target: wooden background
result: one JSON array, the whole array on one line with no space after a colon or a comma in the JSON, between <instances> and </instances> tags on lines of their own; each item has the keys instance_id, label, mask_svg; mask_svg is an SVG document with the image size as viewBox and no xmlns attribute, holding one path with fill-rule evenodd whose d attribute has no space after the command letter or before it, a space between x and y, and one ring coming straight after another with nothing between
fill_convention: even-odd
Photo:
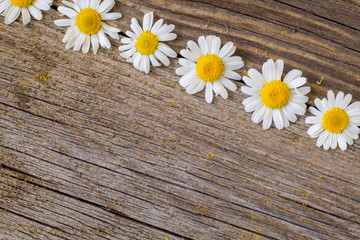
<instances>
[{"instance_id":1,"label":"wooden background","mask_svg":"<svg viewBox=\"0 0 360 240\"><path fill-rule=\"evenodd\" d=\"M161 240L306 239L360 239L360 139L345 152L338 150L325 151L315 146L316 140L310 139L306 132L309 126L304 123L305 115L285 130L279 131L273 127L266 131L251 122L251 114L245 113L241 102L246 96L239 91L230 94L228 101L217 97L213 104L206 104L203 93L188 96L180 87L174 71L179 65L174 58L169 67L153 69L149 75L138 72L119 55L120 41L111 41L111 50L101 49L97 55L69 51L61 41L66 29L54 25L53 21L60 18L56 8L62 3L55 1L52 9L44 14L43 21L33 21L26 27L18 20L8 27L1 16L0 32L0 239L92 239ZM110 24L125 31L130 29L129 24L132 17L139 19L148 11L154 11L156 17L176 25L177 40L169 44L178 52L186 46L186 40L196 40L200 35L213 34L221 37L223 42L232 41L237 45L236 55L242 56L246 65L239 73L243 76L248 68L261 69L261 65L269 58L285 60L285 72L295 68L301 69L311 88L309 106L315 97L324 98L329 89L350 93L360 102L360 0L354 0L230 0L171 0L117 0L114 11L123 13L123 18Z\"/></svg>"}]
</instances>

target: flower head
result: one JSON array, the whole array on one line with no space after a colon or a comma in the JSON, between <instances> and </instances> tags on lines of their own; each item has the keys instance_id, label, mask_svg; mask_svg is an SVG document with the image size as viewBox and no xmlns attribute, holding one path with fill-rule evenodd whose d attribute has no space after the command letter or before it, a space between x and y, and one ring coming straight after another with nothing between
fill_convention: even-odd
<instances>
[{"instance_id":1,"label":"flower head","mask_svg":"<svg viewBox=\"0 0 360 240\"><path fill-rule=\"evenodd\" d=\"M30 23L31 19L31 15L37 20L41 20L43 16L41 10L48 11L53 3L53 0L0 0L0 12L5 18L5 24L9 24L16 20L20 16L20 12L22 16L22 21L24 25Z\"/></svg>"},{"instance_id":2,"label":"flower head","mask_svg":"<svg viewBox=\"0 0 360 240\"><path fill-rule=\"evenodd\" d=\"M154 17L152 12L145 14L143 18L143 26L141 27L136 19L132 17L130 26L133 32L127 31L126 34L129 38L122 38L121 41L123 45L119 47L119 51L122 51L121 56L127 59L127 61L133 63L135 68L142 72L149 73L150 69L150 64L155 67L161 66L160 62L167 67L170 63L168 57L174 58L178 55L167 44L162 43L176 39L177 35L172 32L176 26L172 25L163 24L163 19L159 19L153 26Z\"/></svg>"},{"instance_id":3,"label":"flower head","mask_svg":"<svg viewBox=\"0 0 360 240\"><path fill-rule=\"evenodd\" d=\"M309 99L305 95L310 92L310 87L300 87L306 83L306 78L301 77L302 73L300 70L295 69L291 71L281 81L284 65L283 60L277 60L275 63L271 58L262 66L262 74L254 69L250 69L248 72L249 77L244 76L243 79L247 86L243 86L241 89L244 93L249 95L252 97L247 98L242 102L245 107L245 112L254 112L252 116L252 121L256 123L263 121L263 129L268 129L274 120L276 128L280 130L289 126L291 122L297 122L297 115L305 115L306 103Z\"/></svg>"},{"instance_id":4,"label":"flower head","mask_svg":"<svg viewBox=\"0 0 360 240\"><path fill-rule=\"evenodd\" d=\"M244 63L241 57L235 56L231 56L235 53L236 48L232 42L229 42L222 47L221 46L221 38L214 36L202 36L198 38L198 44L193 41L188 41L187 45L188 49L183 49L180 53L184 58L179 58L179 63L182 67L176 69L176 73L182 76L179 81L180 85L184 88L188 94L194 94L204 89L205 87L205 98L208 103L211 103L213 99L213 91L216 95L221 94L219 95L225 99L229 96L225 87L231 91L236 91L237 87L230 79L241 80L241 76L234 71L243 67Z\"/></svg>"},{"instance_id":5,"label":"flower head","mask_svg":"<svg viewBox=\"0 0 360 240\"><path fill-rule=\"evenodd\" d=\"M311 107L309 109L314 116L306 117L305 122L309 124L314 124L307 131L312 138L318 138L316 145L319 147L323 146L326 151L330 148L335 149L339 145L340 149L344 151L347 149L347 144L352 145L354 139L357 139L360 132L359 125L360 127L360 102L355 102L350 104L352 97L349 93L345 97L343 92L339 92L336 97L331 89L327 94L327 99L325 98L321 100L318 97L314 102L317 108Z\"/></svg>"},{"instance_id":6,"label":"flower head","mask_svg":"<svg viewBox=\"0 0 360 240\"><path fill-rule=\"evenodd\" d=\"M55 24L58 26L69 26L62 41L66 44L67 49L74 47L74 51L79 51L80 47L84 53L88 53L91 43L94 54L96 54L100 45L104 48L110 48L111 46L110 42L105 34L109 35L113 39L119 39L118 33L120 29L111 26L104 22L106 20L115 20L122 17L122 13L107 13L112 9L115 4L115 0L104 0L100 5L100 0L74 0L74 3L66 1L62 1L62 3L69 7L58 6L58 11L67 16L69 19L63 19L55 20Z\"/></svg>"}]
</instances>

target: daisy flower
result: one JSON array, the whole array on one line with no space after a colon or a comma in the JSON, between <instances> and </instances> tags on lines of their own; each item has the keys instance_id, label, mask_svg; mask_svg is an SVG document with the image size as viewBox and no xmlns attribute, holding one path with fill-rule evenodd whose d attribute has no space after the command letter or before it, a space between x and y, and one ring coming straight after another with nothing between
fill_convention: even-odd
<instances>
[{"instance_id":1,"label":"daisy flower","mask_svg":"<svg viewBox=\"0 0 360 240\"><path fill-rule=\"evenodd\" d=\"M66 44L67 49L74 47L73 51L78 51L82 49L83 53L87 53L92 43L92 51L96 54L100 45L104 48L110 49L111 45L105 34L109 35L113 39L119 39L118 33L120 29L111 26L102 21L109 20L115 20L122 17L122 13L107 13L112 9L115 4L115 0L104 0L100 5L100 0L74 0L74 3L66 1L62 1L62 3L69 7L58 6L58 11L70 18L55 20L54 23L58 26L69 26L63 39L62 42Z\"/></svg>"},{"instance_id":2,"label":"daisy flower","mask_svg":"<svg viewBox=\"0 0 360 240\"><path fill-rule=\"evenodd\" d=\"M359 125L360 127L360 102L358 101L350 104L352 97L349 93L344 98L344 92L339 92L336 97L331 89L327 94L327 99L325 98L321 100L318 97L314 102L317 108L311 107L309 109L314 116L307 117L305 121L307 124L315 124L309 128L307 132L312 138L318 138L316 145L319 147L323 146L326 151L330 148L335 149L339 145L340 149L344 151L347 149L347 144L352 145L354 139L358 139L358 135L360 132Z\"/></svg>"},{"instance_id":3,"label":"daisy flower","mask_svg":"<svg viewBox=\"0 0 360 240\"><path fill-rule=\"evenodd\" d=\"M300 87L306 83L306 78L301 77L302 73L300 70L295 69L286 74L283 80L281 80L284 66L283 60L278 60L275 62L271 59L270 59L262 65L262 74L254 69L250 69L248 72L249 77L244 76L243 79L247 86L243 86L241 89L244 93L251 96L242 102L245 107L245 112L254 112L252 116L252 121L256 123L263 121L263 129L268 129L274 121L276 128L280 130L289 126L291 122L297 122L297 115L304 115L306 110L306 103L309 99L305 95L310 92L310 87Z\"/></svg>"},{"instance_id":4,"label":"daisy flower","mask_svg":"<svg viewBox=\"0 0 360 240\"><path fill-rule=\"evenodd\" d=\"M143 26L141 27L136 19L132 17L130 26L133 32L129 31L125 32L128 38L122 38L120 43L124 44L117 49L122 52L120 55L128 60L126 61L133 63L134 67L140 71L148 74L150 70L150 61L152 66L157 67L161 66L161 63L167 67L170 63L168 57L175 58L177 55L165 42L173 40L177 38L176 34L171 32L176 28L173 24L168 25L163 23L163 19L159 19L153 26L154 17L152 12L145 14L143 18Z\"/></svg>"},{"instance_id":5,"label":"daisy flower","mask_svg":"<svg viewBox=\"0 0 360 240\"><path fill-rule=\"evenodd\" d=\"M176 74L182 76L179 81L179 84L185 89L188 94L194 94L204 89L205 87L205 98L207 103L211 103L213 99L213 92L217 95L219 95L225 99L228 97L228 93L225 87L231 91L237 91L237 86L228 79L241 80L241 76L232 70L237 70L243 67L244 63L241 57L235 56L231 56L235 53L236 48L232 42L227 42L221 49L221 38L214 36L202 36L198 38L198 45L193 41L188 41L186 49L181 50L180 54L185 58L179 58L179 63L182 67L176 69Z\"/></svg>"},{"instance_id":6,"label":"daisy flower","mask_svg":"<svg viewBox=\"0 0 360 240\"><path fill-rule=\"evenodd\" d=\"M16 20L19 17L21 12L22 17L22 21L24 25L30 23L31 19L30 13L36 20L41 20L43 16L41 10L48 11L53 2L52 0L0 0L0 12L2 16L5 16L5 24L9 24Z\"/></svg>"}]
</instances>

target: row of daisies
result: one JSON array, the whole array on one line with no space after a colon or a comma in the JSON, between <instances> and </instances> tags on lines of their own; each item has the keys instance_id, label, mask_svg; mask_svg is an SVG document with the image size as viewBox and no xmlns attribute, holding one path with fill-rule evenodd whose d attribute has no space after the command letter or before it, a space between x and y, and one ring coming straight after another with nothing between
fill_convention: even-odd
<instances>
[{"instance_id":1,"label":"row of daisies","mask_svg":"<svg viewBox=\"0 0 360 240\"><path fill-rule=\"evenodd\" d=\"M262 122L263 129L269 129L273 122L275 126L279 130L289 126L291 122L297 122L297 116L303 116L306 111L307 95L311 91L310 87L304 86L307 81L300 70L295 69L286 74L282 80L284 64L282 60L274 61L270 59L262 65L262 73L255 69L248 70L248 76L242 77L234 71L243 67L244 63L241 57L233 55L237 49L233 43L229 42L222 46L220 38L215 36L200 36L197 43L193 41L188 41L186 49L181 50L180 54L184 57L179 59L180 68L176 69L176 74L182 76L179 82L188 94L195 94L205 89L205 98L208 103L212 102L214 93L226 99L228 95L227 89L234 92L238 87L229 79L238 80L243 80L247 86L242 86L241 91L250 96L242 102L246 112L253 112L252 121L256 123ZM57 26L69 27L62 41L66 44L67 49L81 50L86 54L92 45L93 53L97 53L99 46L110 49L111 45L106 35L118 41L120 29L111 26L103 21L110 20L115 20L122 17L122 13L109 13L115 4L115 0L74 0L74 2L63 1L64 6L58 7L58 11L69 18L54 20ZM358 139L360 131L360 102L351 103L352 95L339 92L336 96L331 90L327 92L327 97L321 100L317 98L314 102L317 108L310 107L309 111L314 115L306 118L305 122L312 125L308 130L308 134L313 138L317 138L317 146L322 147L326 150L339 146L341 150L346 150L348 144L352 145L354 139ZM162 64L166 66L170 64L169 58L177 58L177 53L164 43L176 39L177 35L173 31L176 26L164 24L162 18L154 23L153 13L146 13L143 18L142 27L134 17L130 26L132 30L126 32L127 38L121 38L120 54L137 69L148 74L151 66L158 67ZM9 24L16 20L21 14L24 26L31 21L30 13L37 21L42 19L42 10L49 10L53 0L0 0L0 12L5 18L5 24Z\"/></svg>"}]
</instances>

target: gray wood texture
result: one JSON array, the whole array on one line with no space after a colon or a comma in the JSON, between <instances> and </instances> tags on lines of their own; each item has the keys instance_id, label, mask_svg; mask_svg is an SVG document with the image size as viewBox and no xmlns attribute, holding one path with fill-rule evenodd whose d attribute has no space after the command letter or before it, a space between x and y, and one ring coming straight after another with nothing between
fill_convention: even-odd
<instances>
[{"instance_id":1,"label":"gray wood texture","mask_svg":"<svg viewBox=\"0 0 360 240\"><path fill-rule=\"evenodd\" d=\"M4 25L1 17L0 36L0 239L101 239L152 240L315 239L360 239L360 140L343 153L340 149L325 151L316 147L314 139L310 139L306 132L309 126L304 123L305 115L285 130L279 131L273 127L267 131L251 122L251 114L245 113L241 102L246 96L239 91L230 94L227 100L216 97L213 104L206 104L203 93L188 96L179 85L175 70L179 65L174 58L169 67L153 68L149 75L138 72L118 54L119 41L111 41L111 50L100 49L97 55L68 51L61 42L66 29L54 25L53 21L60 18L56 9L61 3L56 0L52 9L44 14L43 21L34 21L24 27L19 20L9 26ZM212 34L222 37L223 42L232 41L237 45L236 55L243 57L246 65L239 73L243 76L248 68L261 69L261 65L269 58L285 60L285 72L295 68L301 69L311 88L309 105L313 105L314 97L324 97L329 89L351 93L354 99L360 102L360 0L326 0L322 1L282 0L230 0L226 1L212 0L193 1L177 0L118 0L113 10L124 14L122 19L109 23L125 31L130 29L129 24L132 17L139 19L148 11L154 11L155 17L176 25L177 39L169 45L178 52L185 47L188 40L196 40L198 36Z\"/></svg>"}]
</instances>

